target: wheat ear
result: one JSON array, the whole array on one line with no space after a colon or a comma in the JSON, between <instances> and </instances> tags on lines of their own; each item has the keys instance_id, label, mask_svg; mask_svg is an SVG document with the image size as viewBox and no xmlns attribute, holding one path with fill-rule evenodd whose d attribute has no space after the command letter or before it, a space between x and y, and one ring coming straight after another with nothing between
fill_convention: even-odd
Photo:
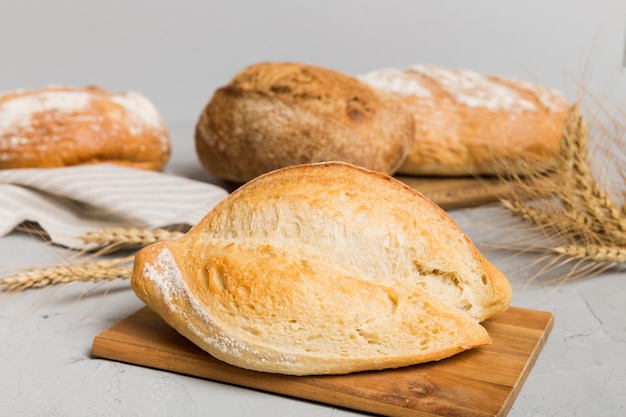
<instances>
[{"instance_id":1,"label":"wheat ear","mask_svg":"<svg viewBox=\"0 0 626 417\"><path fill-rule=\"evenodd\" d=\"M568 126L564 133L563 147L566 151L568 161L564 165L565 169L561 176L573 179L574 186L565 188L571 191L568 195L569 205L576 204L572 201L579 202L586 216L585 222L602 235L608 235L608 239L615 238L626 241L626 218L622 215L622 211L618 204L609 197L599 184L593 175L589 163L589 128L582 116L578 105L572 107L567 124ZM575 190L576 195L572 195Z\"/></svg>"},{"instance_id":2,"label":"wheat ear","mask_svg":"<svg viewBox=\"0 0 626 417\"><path fill-rule=\"evenodd\" d=\"M118 279L129 279L132 273L132 266L126 265L134 261L134 255L110 260L101 260L92 262L76 263L68 261L68 263L39 269L34 269L18 273L12 276L0 279L0 289L7 291L21 291L32 288L39 288L54 285L76 282L93 282L110 281ZM119 228L107 228L97 231L90 232L80 237L83 242L99 248L91 257L109 253L121 248L140 247L160 241L172 240L180 237L185 233L163 229L145 229L133 227L129 228L117 227Z\"/></svg>"},{"instance_id":3,"label":"wheat ear","mask_svg":"<svg viewBox=\"0 0 626 417\"><path fill-rule=\"evenodd\" d=\"M132 272L132 266L124 265L133 262L134 256L127 256L127 257L110 260L102 260L88 263L76 264L59 265L41 269L35 269L21 272L9 277L4 278L0 280L0 286L4 291L11 292L17 292L32 288L39 288L47 286L77 282L93 282L110 281L118 279L125 279L129 278Z\"/></svg>"},{"instance_id":4,"label":"wheat ear","mask_svg":"<svg viewBox=\"0 0 626 417\"><path fill-rule=\"evenodd\" d=\"M572 106L566 121L561 144L561 151L553 172L550 176L553 182L547 194L545 189L532 189L532 183L526 181L522 183L524 177L533 178L538 174L529 171L526 175L500 177L512 187L522 184L530 184L523 195L512 193L513 197L502 201L503 205L514 215L532 223L540 230L550 243L543 245L546 257L555 256L561 262L549 264L549 267L563 265L574 260L569 276L573 277L588 274L626 263L626 207L613 198L596 179L592 170L589 150L590 130L582 114L578 102ZM607 138L618 149L622 149L625 139L621 136L612 136ZM626 180L625 169L618 166L622 180ZM624 162L618 158L616 162Z\"/></svg>"},{"instance_id":5,"label":"wheat ear","mask_svg":"<svg viewBox=\"0 0 626 417\"><path fill-rule=\"evenodd\" d=\"M559 246L551 248L552 251L561 255L565 255L569 257L584 260L618 263L622 263L626 262L626 247L594 245L583 245L573 244L571 245Z\"/></svg>"}]
</instances>

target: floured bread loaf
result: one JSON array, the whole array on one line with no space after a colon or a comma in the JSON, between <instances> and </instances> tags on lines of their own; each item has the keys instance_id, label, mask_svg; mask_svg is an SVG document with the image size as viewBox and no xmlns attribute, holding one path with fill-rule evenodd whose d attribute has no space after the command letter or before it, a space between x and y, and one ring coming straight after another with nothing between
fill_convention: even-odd
<instances>
[{"instance_id":1,"label":"floured bread loaf","mask_svg":"<svg viewBox=\"0 0 626 417\"><path fill-rule=\"evenodd\" d=\"M17 90L0 94L0 169L13 168L37 168L56 167L105 162L138 168L158 170L168 161L170 154L169 136L160 114L151 102L137 92L113 93L97 87L76 88L72 87L48 87L38 90Z\"/></svg>"},{"instance_id":2,"label":"floured bread loaf","mask_svg":"<svg viewBox=\"0 0 626 417\"><path fill-rule=\"evenodd\" d=\"M375 88L391 93L401 100L412 113L415 120L415 142L398 173L409 175L436 175L444 176L486 174L496 174L504 169L520 173L544 169L552 164L558 155L565 122L570 107L567 98L560 93L540 85L520 80L428 65L417 65L402 69L386 68L358 76L360 80Z\"/></svg>"},{"instance_id":3,"label":"floured bread loaf","mask_svg":"<svg viewBox=\"0 0 626 417\"><path fill-rule=\"evenodd\" d=\"M275 171L252 180L222 201L180 240L153 244L141 250L136 257L131 284L138 297L175 329L215 357L236 366L259 371L299 375L310 374L336 374L398 367L446 358L461 351L491 342L480 322L508 308L512 291L506 278L482 256L470 240L444 211L419 193L388 176L343 163L322 163L297 166Z\"/></svg>"},{"instance_id":4,"label":"floured bread loaf","mask_svg":"<svg viewBox=\"0 0 626 417\"><path fill-rule=\"evenodd\" d=\"M384 92L376 92L355 78L333 70L304 64L271 62L253 65L241 71L228 84L215 92L197 122L195 141L199 160L208 172L219 178L242 184L257 176L282 167L313 162L343 161L388 174L395 172L405 157L414 139L414 123L411 115L396 98Z\"/></svg>"}]
</instances>

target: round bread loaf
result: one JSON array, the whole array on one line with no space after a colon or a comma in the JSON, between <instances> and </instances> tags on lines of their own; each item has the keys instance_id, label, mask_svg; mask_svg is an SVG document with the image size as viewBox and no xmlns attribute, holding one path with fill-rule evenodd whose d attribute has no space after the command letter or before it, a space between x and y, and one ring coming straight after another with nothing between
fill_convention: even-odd
<instances>
[{"instance_id":1,"label":"round bread loaf","mask_svg":"<svg viewBox=\"0 0 626 417\"><path fill-rule=\"evenodd\" d=\"M398 367L446 358L461 351L490 342L490 337L480 322L509 308L512 288L504 275L488 261L445 212L418 192L391 177L348 164L336 162L301 165L279 169L248 182L218 204L181 239L146 246L136 255L131 285L137 296L176 330L215 357L236 366L259 371L300 375L341 373Z\"/></svg>"},{"instance_id":2,"label":"round bread loaf","mask_svg":"<svg viewBox=\"0 0 626 417\"><path fill-rule=\"evenodd\" d=\"M137 92L113 93L97 87L80 88L60 86L34 90L17 90L0 94L0 169L12 168L57 167L105 162L143 169L159 170L168 160L170 155L170 142L168 133L160 114L151 102Z\"/></svg>"},{"instance_id":3,"label":"round bread loaf","mask_svg":"<svg viewBox=\"0 0 626 417\"><path fill-rule=\"evenodd\" d=\"M242 183L264 173L283 167L306 163L330 161L345 161L376 171L391 174L398 168L409 150L414 138L414 123L411 115L398 100L383 92L376 92L353 77L329 69L294 63L260 63L244 69L227 85L216 91L203 111L197 123L195 141L199 159L208 172L221 179Z\"/></svg>"},{"instance_id":4,"label":"round bread loaf","mask_svg":"<svg viewBox=\"0 0 626 417\"><path fill-rule=\"evenodd\" d=\"M409 175L455 176L459 175L496 174L504 170L520 173L544 169L552 164L558 155L565 122L570 106L565 96L547 87L521 80L426 65L416 65L404 69L386 68L373 71L356 77L371 86L393 94L403 102L415 118L415 142L398 173Z\"/></svg>"}]
</instances>

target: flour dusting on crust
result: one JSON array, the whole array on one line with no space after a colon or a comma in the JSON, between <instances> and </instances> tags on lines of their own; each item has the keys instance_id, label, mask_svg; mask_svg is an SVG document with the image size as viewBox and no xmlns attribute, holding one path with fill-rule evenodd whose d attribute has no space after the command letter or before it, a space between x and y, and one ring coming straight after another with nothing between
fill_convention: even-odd
<instances>
[{"instance_id":1,"label":"flour dusting on crust","mask_svg":"<svg viewBox=\"0 0 626 417\"><path fill-rule=\"evenodd\" d=\"M414 65L404 68L383 68L356 76L356 78L374 88L399 95L416 97L423 99L422 104L426 104L434 98L433 93L424 81L428 79L438 84L445 93L461 104L471 108L482 108L496 112L519 113L529 111L538 111L536 104L523 96L519 91L497 82L498 80L513 83L533 94L545 109L551 112L562 111L567 102L564 96L554 90L522 80L495 76L486 76L467 70L456 70L430 65Z\"/></svg>"},{"instance_id":2,"label":"flour dusting on crust","mask_svg":"<svg viewBox=\"0 0 626 417\"><path fill-rule=\"evenodd\" d=\"M414 96L427 98L432 97L432 93L417 80L408 76L404 70L392 68L385 68L357 76L358 79L372 87L388 92L394 93L406 96Z\"/></svg>"},{"instance_id":3,"label":"flour dusting on crust","mask_svg":"<svg viewBox=\"0 0 626 417\"><path fill-rule=\"evenodd\" d=\"M46 166L60 166L107 161L119 162L158 170L168 158L170 150L170 139L164 122L156 107L146 98L138 92L115 93L96 87L48 86L38 90L17 89L0 93L0 168L16 168Z\"/></svg>"},{"instance_id":4,"label":"flour dusting on crust","mask_svg":"<svg viewBox=\"0 0 626 417\"><path fill-rule=\"evenodd\" d=\"M152 263L144 263L143 275L155 284L158 289L163 296L164 301L173 309L177 310L176 306L172 303L172 296L182 296L191 292L183 279L173 256L170 250L164 247Z\"/></svg>"},{"instance_id":5,"label":"flour dusting on crust","mask_svg":"<svg viewBox=\"0 0 626 417\"><path fill-rule=\"evenodd\" d=\"M496 83L481 74L465 70L455 70L429 65L415 65L408 68L410 71L414 71L439 83L444 90L460 103L473 108L485 108L492 111L512 112L517 113L527 111L537 111L536 105L523 97L516 91L508 87Z\"/></svg>"},{"instance_id":6,"label":"flour dusting on crust","mask_svg":"<svg viewBox=\"0 0 626 417\"><path fill-rule=\"evenodd\" d=\"M60 87L50 88L46 91L36 92L29 92L22 90L11 91L0 95L0 133L22 129L28 129L32 123L33 118L36 114L51 111L63 115L68 115L74 113L89 113L89 109L95 100L108 100L123 108L132 134L136 135L141 133L145 128L160 130L164 128L164 123L157 109L149 100L139 93L133 91L121 94L108 93L101 90L91 90L87 89L83 91ZM11 94L23 94L17 97L1 102L2 97ZM84 119L87 115L76 115L76 117ZM71 121L69 115L66 120Z\"/></svg>"},{"instance_id":7,"label":"flour dusting on crust","mask_svg":"<svg viewBox=\"0 0 626 417\"><path fill-rule=\"evenodd\" d=\"M124 108L127 116L131 124L131 134L137 134L144 129L142 127L147 127L158 130L163 128L163 122L159 113L153 104L138 92L131 91L125 94L115 95L110 99Z\"/></svg>"},{"instance_id":8,"label":"flour dusting on crust","mask_svg":"<svg viewBox=\"0 0 626 417\"><path fill-rule=\"evenodd\" d=\"M83 111L90 105L93 95L87 92L73 91L49 91L38 94L25 95L8 100L0 105L0 133L30 126L33 114L49 111L54 111L64 113L70 113Z\"/></svg>"},{"instance_id":9,"label":"flour dusting on crust","mask_svg":"<svg viewBox=\"0 0 626 417\"><path fill-rule=\"evenodd\" d=\"M156 257L149 263L144 264L143 276L154 283L171 312L184 318L189 329L198 337L204 340L206 344L213 346L218 350L223 353L238 357L245 351L255 355L260 355L257 351L240 342L233 337L218 331L218 323L210 317L196 298L183 278L173 255L169 249L164 246ZM192 307L193 316L200 317L203 323L212 328L214 332L204 332L196 327L189 313L178 306L182 299ZM206 336L207 333L212 333L214 336Z\"/></svg>"},{"instance_id":10,"label":"flour dusting on crust","mask_svg":"<svg viewBox=\"0 0 626 417\"><path fill-rule=\"evenodd\" d=\"M557 112L562 111L570 105L565 95L551 88L537 84L524 80L513 78L493 77L496 79L501 79L516 82L520 87L529 91L534 94L543 106L550 112Z\"/></svg>"}]
</instances>

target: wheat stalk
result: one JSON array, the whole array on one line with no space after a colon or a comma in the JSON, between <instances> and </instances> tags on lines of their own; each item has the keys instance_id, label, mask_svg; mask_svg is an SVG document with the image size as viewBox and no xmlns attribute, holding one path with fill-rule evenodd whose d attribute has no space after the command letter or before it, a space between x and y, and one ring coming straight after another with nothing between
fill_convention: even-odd
<instances>
[{"instance_id":1,"label":"wheat stalk","mask_svg":"<svg viewBox=\"0 0 626 417\"><path fill-rule=\"evenodd\" d=\"M550 263L559 267L571 261L576 261L570 276L580 276L626 263L626 207L606 191L594 175L591 166L591 155L589 151L590 129L582 114L579 104L575 103L572 107L567 119L562 139L560 156L551 177L555 185L548 194L543 190L534 190L529 185L523 197L514 195L502 201L503 205L511 213L534 225L551 244L541 244L544 254L552 254L562 261ZM502 174L501 179L516 188L523 181L524 175L514 177ZM624 143L623 136L610 136L609 140L619 149ZM623 181L625 180L624 167L617 167ZM529 171L527 178L535 178L537 174ZM621 130L615 129L615 134L619 134Z\"/></svg>"},{"instance_id":2,"label":"wheat stalk","mask_svg":"<svg viewBox=\"0 0 626 417\"><path fill-rule=\"evenodd\" d=\"M22 291L27 289L47 287L47 286L77 282L93 282L110 281L120 279L129 279L132 273L132 266L126 265L134 261L134 254L124 257L90 262L76 263L69 261L65 264L23 271L11 276L0 279L0 288L5 291ZM135 247L142 247L152 243L180 238L185 233L163 229L145 229L133 227L128 228L118 227L89 232L79 238L88 245L94 245L99 248L91 257L113 252L122 248Z\"/></svg>"},{"instance_id":3,"label":"wheat stalk","mask_svg":"<svg viewBox=\"0 0 626 417\"><path fill-rule=\"evenodd\" d=\"M94 282L109 281L129 278L132 272L132 266L124 266L133 261L134 256L127 256L127 257L110 260L102 260L93 262L78 264L66 264L58 265L41 269L34 269L21 272L9 277L3 278L0 282L0 286L7 292L17 292L32 288L39 288L47 286L77 282Z\"/></svg>"}]
</instances>

